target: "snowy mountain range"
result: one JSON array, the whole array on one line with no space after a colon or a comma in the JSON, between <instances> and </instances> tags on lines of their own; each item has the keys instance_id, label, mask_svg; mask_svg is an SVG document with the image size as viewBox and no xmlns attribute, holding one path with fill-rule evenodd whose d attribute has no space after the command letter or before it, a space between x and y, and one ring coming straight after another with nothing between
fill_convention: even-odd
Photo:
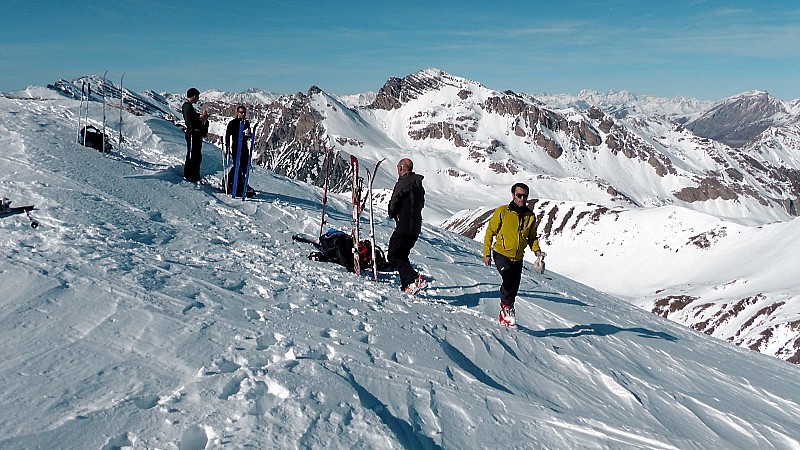
<instances>
[{"instance_id":1,"label":"snowy mountain range","mask_svg":"<svg viewBox=\"0 0 800 450\"><path fill-rule=\"evenodd\" d=\"M214 113L210 141L221 145L224 128L238 103L248 104L259 127L256 149L257 162L276 173L321 187L321 167L328 150L338 156L331 172L333 190L349 190L346 158L352 153L368 164L409 155L425 178L429 199L425 219L432 223L481 241L491 209L508 201L507 189L517 180L529 183L543 241L549 248L549 263L563 274L666 317L725 340L793 362L800 362L800 301L795 281L800 275L796 256L768 257L779 242L793 243L797 235L797 201L800 196L800 100L784 102L758 90L715 102L681 98L667 99L621 92L539 96L495 90L436 69L427 69L401 78L391 77L378 92L337 98L315 86L306 93L281 95L252 90L240 94L208 91L203 94L204 106ZM127 107L145 114L158 114L178 124L181 95L146 93L125 98ZM57 82L53 88L74 98L80 80ZM378 186L391 187L393 175L389 170L380 172ZM110 82L110 97L119 95ZM763 278L778 280L764 285Z\"/></svg>"},{"instance_id":2,"label":"snowy mountain range","mask_svg":"<svg viewBox=\"0 0 800 450\"><path fill-rule=\"evenodd\" d=\"M608 206L564 198L588 193L603 199L603 190L576 177L504 172L493 167L534 167L553 158L536 146L524 153L520 142L537 134L516 135L513 127L494 151L478 148L490 126L501 130L515 121L494 112L466 128L479 103L458 104L449 94L464 83L496 111L504 107L474 83L443 75L441 86L433 92L404 90L393 110L376 108L380 93L362 111L319 91L279 98L256 110L274 152L285 150L274 113L284 106L286 117L322 117L320 143L355 150L365 166L382 157L412 155L425 179L430 200L423 232L411 258L432 283L418 298L399 293L394 274L385 272L378 283L334 265L307 260L310 246L291 240L293 233L317 234L320 225L321 189L256 165L250 179L261 194L245 202L226 196L215 187L223 172L219 148L205 144L201 185L185 182L180 173L186 145L174 111L180 96L127 92L122 110L116 98L105 109L114 150L106 156L75 142L81 99L39 86L0 96L0 186L13 205L35 204L39 228L31 229L24 214L0 218L0 340L0 448L204 449L208 448L413 449L520 448L553 449L798 448L800 444L800 366L740 348L675 323L563 276L566 271L601 273L616 289L633 293L682 273L687 291L701 278L720 296L749 289L794 295L774 260L797 268L792 245L798 221L753 225L721 219L676 200L669 206L638 206L617 196ZM480 243L435 225L507 201L509 180L530 178L550 268L542 276L526 270L517 307L519 327L511 331L497 326L499 275L479 261ZM330 195L327 212L330 226L346 227L350 216L349 193ZM376 204L376 240L385 247L394 226L384 218L385 196ZM381 168L376 184L385 194L394 183L391 168ZM794 321L789 301L762 317ZM96 100L89 107L89 122L102 127L103 106ZM755 211L763 223L780 208L768 204ZM473 147L458 147L447 129L462 133ZM589 123L553 125L590 134ZM565 132L539 130L561 146ZM654 170L619 152L620 161ZM536 103L541 118L557 113ZM741 281L728 285L716 283L732 275ZM657 263L663 271L644 277Z\"/></svg>"}]
</instances>

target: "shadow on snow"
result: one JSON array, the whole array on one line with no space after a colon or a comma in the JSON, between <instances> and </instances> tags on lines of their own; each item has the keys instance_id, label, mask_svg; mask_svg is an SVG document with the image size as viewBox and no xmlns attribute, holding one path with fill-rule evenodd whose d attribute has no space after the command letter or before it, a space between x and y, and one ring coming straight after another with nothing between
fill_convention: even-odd
<instances>
[{"instance_id":1,"label":"shadow on snow","mask_svg":"<svg viewBox=\"0 0 800 450\"><path fill-rule=\"evenodd\" d=\"M667 333L650 330L641 327L629 328L623 328L609 324L598 324L576 325L570 328L552 328L539 331L532 330L518 324L517 329L534 337L550 337L571 338L585 336L607 336L624 332L636 333L641 337L653 339L661 339L671 341L677 341L677 338Z\"/></svg>"}]
</instances>

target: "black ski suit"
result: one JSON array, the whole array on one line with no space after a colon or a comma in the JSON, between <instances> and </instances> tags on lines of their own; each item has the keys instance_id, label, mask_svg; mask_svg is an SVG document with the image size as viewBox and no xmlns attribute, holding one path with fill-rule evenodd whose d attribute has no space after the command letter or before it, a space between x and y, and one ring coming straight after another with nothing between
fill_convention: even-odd
<instances>
[{"instance_id":1,"label":"black ski suit","mask_svg":"<svg viewBox=\"0 0 800 450\"><path fill-rule=\"evenodd\" d=\"M235 118L228 123L226 129L225 140L226 146L232 157L232 166L229 171L227 179L227 192L232 194L236 165L236 155L238 148L240 123L241 119ZM250 152L248 146L249 142L248 137L251 131L251 126L249 120L244 119L244 133L239 161L239 171L238 175L236 196L241 197L244 187L248 163L250 159Z\"/></svg>"},{"instance_id":2,"label":"black ski suit","mask_svg":"<svg viewBox=\"0 0 800 450\"><path fill-rule=\"evenodd\" d=\"M201 180L200 167L202 160L202 155L201 151L203 138L208 134L208 123L201 121L200 115L194 108L193 104L187 100L182 107L182 111L186 127L185 137L187 144L187 151L184 168L184 178L193 182L198 182Z\"/></svg>"},{"instance_id":3,"label":"black ski suit","mask_svg":"<svg viewBox=\"0 0 800 450\"><path fill-rule=\"evenodd\" d=\"M388 250L388 259L390 267L398 270L400 276L402 289L414 282L419 275L412 266L409 259L410 252L417 240L421 231L422 219L421 212L424 206L424 199L425 193L422 183L424 177L413 172L407 172L399 178L394 188L388 207L388 216L396 221L396 227L390 239Z\"/></svg>"}]
</instances>

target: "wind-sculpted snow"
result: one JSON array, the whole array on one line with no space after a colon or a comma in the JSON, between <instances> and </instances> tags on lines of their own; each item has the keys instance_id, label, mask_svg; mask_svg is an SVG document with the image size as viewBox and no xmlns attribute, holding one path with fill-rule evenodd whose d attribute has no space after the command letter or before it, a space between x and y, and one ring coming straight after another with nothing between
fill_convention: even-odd
<instances>
[{"instance_id":1,"label":"wind-sculpted snow","mask_svg":"<svg viewBox=\"0 0 800 450\"><path fill-rule=\"evenodd\" d=\"M413 448L436 449L493 448L797 448L800 444L800 369L785 362L730 346L560 276L558 263L542 276L526 269L517 306L518 330L507 330L496 325L499 274L481 263L479 243L427 224L411 257L432 284L418 298L400 294L394 274L382 273L380 283L346 272L339 266L307 260L310 246L292 241L292 233L315 234L319 229L320 189L256 167L249 180L261 194L247 202L231 199L214 188L222 173L219 150L206 143L202 168L206 183L198 186L181 180L181 162L185 149L180 129L153 117L124 116L127 145L107 156L73 143L79 101L67 98L27 100L0 97L0 187L15 204L34 203L41 226L34 231L19 215L0 220L0 336L4 348L0 364L0 448ZM343 228L349 221L349 195L332 195L328 204L329 225ZM385 248L393 227L378 210L377 241Z\"/></svg>"}]
</instances>

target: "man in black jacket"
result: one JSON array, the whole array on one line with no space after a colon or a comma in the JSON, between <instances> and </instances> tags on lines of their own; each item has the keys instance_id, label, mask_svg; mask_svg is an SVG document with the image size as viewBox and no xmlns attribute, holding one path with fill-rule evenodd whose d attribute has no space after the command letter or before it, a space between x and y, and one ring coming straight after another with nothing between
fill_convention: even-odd
<instances>
[{"instance_id":1,"label":"man in black jacket","mask_svg":"<svg viewBox=\"0 0 800 450\"><path fill-rule=\"evenodd\" d=\"M208 114L206 110L198 114L193 105L198 102L200 93L198 89L194 88L187 89L186 100L182 106L182 112L186 126L185 138L187 143L187 151L184 168L184 178L189 181L197 183L201 181L200 166L202 159L201 149L203 139L208 133Z\"/></svg>"},{"instance_id":2,"label":"man in black jacket","mask_svg":"<svg viewBox=\"0 0 800 450\"><path fill-rule=\"evenodd\" d=\"M236 181L236 191L235 196L240 197L245 189L245 181L247 170L247 166L250 159L250 153L248 148L249 142L248 142L252 132L250 122L246 118L246 107L240 104L237 108L236 117L229 122L226 128L225 139L225 143L226 153L234 158L232 166L227 176L227 180L226 193L232 194L234 182L234 177L239 177ZM241 153L239 159L239 169L238 174L235 173L236 169L236 159L239 142L239 133L242 122L244 123L241 147Z\"/></svg>"},{"instance_id":3,"label":"man in black jacket","mask_svg":"<svg viewBox=\"0 0 800 450\"><path fill-rule=\"evenodd\" d=\"M424 177L413 172L413 162L407 158L403 158L398 163L397 168L399 177L392 194L388 207L388 216L396 221L396 227L390 239L388 250L388 258L390 266L399 271L401 283L401 289L405 292L412 295L427 285L425 279L414 270L409 260L409 255L419 236L421 230L422 220L421 212L424 206L424 199L425 193L422 183Z\"/></svg>"}]
</instances>

